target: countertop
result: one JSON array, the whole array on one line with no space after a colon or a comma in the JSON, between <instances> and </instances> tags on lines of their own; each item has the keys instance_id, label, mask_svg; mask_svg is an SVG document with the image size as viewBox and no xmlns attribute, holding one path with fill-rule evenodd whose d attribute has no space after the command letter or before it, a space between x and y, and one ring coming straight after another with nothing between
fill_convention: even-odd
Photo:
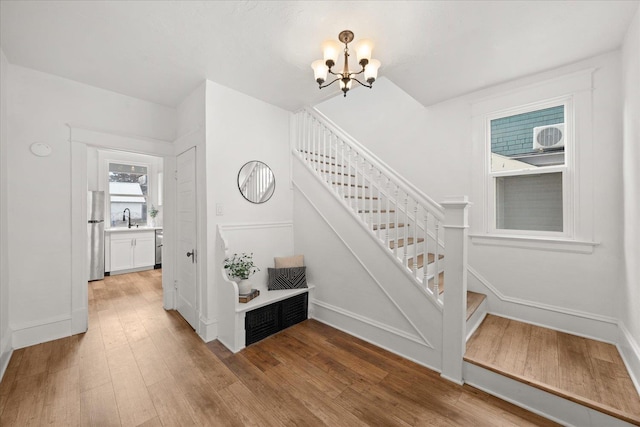
<instances>
[{"instance_id":1,"label":"countertop","mask_svg":"<svg viewBox=\"0 0 640 427\"><path fill-rule=\"evenodd\" d=\"M137 232L148 231L161 230L164 228L160 226L155 227L147 226L142 226L138 227L132 226L132 228L122 227L113 228L105 229L105 233L109 233L132 232Z\"/></svg>"}]
</instances>

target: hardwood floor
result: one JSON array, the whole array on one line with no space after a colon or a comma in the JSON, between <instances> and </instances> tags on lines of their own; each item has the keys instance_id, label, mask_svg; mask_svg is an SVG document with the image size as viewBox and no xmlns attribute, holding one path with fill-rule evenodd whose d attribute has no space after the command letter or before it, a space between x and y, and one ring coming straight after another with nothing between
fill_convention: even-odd
<instances>
[{"instance_id":1,"label":"hardwood floor","mask_svg":"<svg viewBox=\"0 0 640 427\"><path fill-rule=\"evenodd\" d=\"M640 425L640 399L623 362L615 346L613 345L493 315L487 315L484 321L467 343L465 360L538 388L600 411L636 425Z\"/></svg>"},{"instance_id":2,"label":"hardwood floor","mask_svg":"<svg viewBox=\"0 0 640 427\"><path fill-rule=\"evenodd\" d=\"M110 277L89 284L90 328L86 333L14 351L0 388L0 426L52 425L69 426L115 426L248 425L271 426L299 425L308 426L408 425L451 426L546 426L554 423L468 386L459 386L440 378L437 373L313 320L306 321L253 345L234 355L216 341L205 345L177 313L163 310L159 270Z\"/></svg>"}]
</instances>

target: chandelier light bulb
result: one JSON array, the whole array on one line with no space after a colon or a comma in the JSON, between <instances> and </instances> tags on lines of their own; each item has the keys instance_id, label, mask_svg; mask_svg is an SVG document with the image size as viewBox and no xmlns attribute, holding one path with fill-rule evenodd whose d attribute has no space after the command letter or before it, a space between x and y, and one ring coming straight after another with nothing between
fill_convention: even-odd
<instances>
[{"instance_id":1,"label":"chandelier light bulb","mask_svg":"<svg viewBox=\"0 0 640 427\"><path fill-rule=\"evenodd\" d=\"M367 39L363 39L358 42L355 47L358 63L364 67L371 59L372 50L374 46L373 42Z\"/></svg>"},{"instance_id":2,"label":"chandelier light bulb","mask_svg":"<svg viewBox=\"0 0 640 427\"><path fill-rule=\"evenodd\" d=\"M314 71L314 77L316 81L320 84L324 82L327 78L328 68L324 60L315 60L311 65Z\"/></svg>"},{"instance_id":3,"label":"chandelier light bulb","mask_svg":"<svg viewBox=\"0 0 640 427\"><path fill-rule=\"evenodd\" d=\"M377 78L378 70L381 64L379 60L373 59L366 65L364 73L365 77L365 80L370 84L372 84Z\"/></svg>"},{"instance_id":4,"label":"chandelier light bulb","mask_svg":"<svg viewBox=\"0 0 640 427\"><path fill-rule=\"evenodd\" d=\"M332 40L328 40L323 42L322 46L324 61L327 66L330 67L334 66L336 64L341 48L338 42Z\"/></svg>"}]
</instances>

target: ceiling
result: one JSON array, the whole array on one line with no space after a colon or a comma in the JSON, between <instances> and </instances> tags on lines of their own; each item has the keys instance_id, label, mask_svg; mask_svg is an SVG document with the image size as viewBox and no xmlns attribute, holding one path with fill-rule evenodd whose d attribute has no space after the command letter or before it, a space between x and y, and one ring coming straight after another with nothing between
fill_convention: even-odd
<instances>
[{"instance_id":1,"label":"ceiling","mask_svg":"<svg viewBox=\"0 0 640 427\"><path fill-rule=\"evenodd\" d=\"M175 107L204 80L208 79L291 111L338 94L337 87L318 90L309 63L321 57L320 44L327 38L336 39L340 30L349 29L359 38L371 38L376 44L372 55L383 63L379 75L387 77L425 106L495 84L552 68L618 48L638 6L637 1L227 1L14 1L0 0L0 44L9 62L160 104Z\"/></svg>"}]
</instances>

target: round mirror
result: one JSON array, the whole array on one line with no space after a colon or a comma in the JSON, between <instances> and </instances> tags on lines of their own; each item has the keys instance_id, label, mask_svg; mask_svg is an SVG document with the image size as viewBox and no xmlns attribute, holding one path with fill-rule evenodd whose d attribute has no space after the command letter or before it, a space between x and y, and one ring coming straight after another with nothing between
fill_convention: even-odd
<instances>
[{"instance_id":1,"label":"round mirror","mask_svg":"<svg viewBox=\"0 0 640 427\"><path fill-rule=\"evenodd\" d=\"M258 161L251 161L243 165L238 174L238 187L243 197L250 202L258 204L268 201L272 196L275 190L275 177L269 166L262 162Z\"/></svg>"}]
</instances>

